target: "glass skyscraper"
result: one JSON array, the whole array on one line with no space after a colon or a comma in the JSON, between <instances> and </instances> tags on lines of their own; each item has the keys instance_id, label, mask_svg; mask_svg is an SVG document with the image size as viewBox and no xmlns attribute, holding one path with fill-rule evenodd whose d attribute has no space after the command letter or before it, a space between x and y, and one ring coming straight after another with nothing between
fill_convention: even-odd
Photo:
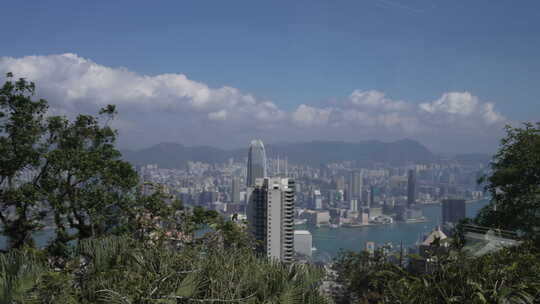
<instances>
[{"instance_id":1,"label":"glass skyscraper","mask_svg":"<svg viewBox=\"0 0 540 304\"><path fill-rule=\"evenodd\" d=\"M252 140L250 144L248 157L247 172L247 187L254 187L256 178L263 178L267 176L266 165L266 158L265 149L262 140Z\"/></svg>"}]
</instances>

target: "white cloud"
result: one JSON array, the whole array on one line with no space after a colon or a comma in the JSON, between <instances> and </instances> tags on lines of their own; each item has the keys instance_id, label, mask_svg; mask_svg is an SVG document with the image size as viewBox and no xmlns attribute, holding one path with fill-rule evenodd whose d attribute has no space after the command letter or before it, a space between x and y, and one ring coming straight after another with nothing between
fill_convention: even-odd
<instances>
[{"instance_id":1,"label":"white cloud","mask_svg":"<svg viewBox=\"0 0 540 304\"><path fill-rule=\"evenodd\" d=\"M124 68L107 67L73 54L31 56L18 58L0 57L0 73L13 72L16 77L24 77L36 83L39 96L48 100L54 112L66 114L85 113L96 113L100 107L109 104L116 104L120 112L119 121L114 124L120 129L122 143L129 146L149 145L163 141L175 141L188 144L235 145L248 143L251 137L261 137L269 141L327 139L343 139L353 141L364 139L396 139L405 137L416 138L434 147L441 146L439 141L443 138L451 144L459 144L464 133L470 138L466 141L476 138L496 140L502 126L507 120L496 111L493 103L482 101L468 92L445 92L436 100L419 103L387 98L383 92L372 90L354 90L347 98L331 105L323 107L302 104L292 111L285 111L270 101L262 100L231 87L211 88L203 83L194 81L182 74L141 75Z\"/></svg>"},{"instance_id":2,"label":"white cloud","mask_svg":"<svg viewBox=\"0 0 540 304\"><path fill-rule=\"evenodd\" d=\"M329 119L331 112L332 114L332 109L320 109L303 104L301 104L292 114L292 119L295 124L300 127L325 126L328 124Z\"/></svg>"},{"instance_id":3,"label":"white cloud","mask_svg":"<svg viewBox=\"0 0 540 304\"><path fill-rule=\"evenodd\" d=\"M403 101L395 101L385 98L385 94L381 92L375 90L365 91L355 90L348 98L350 106L367 111L400 111L407 110L411 105Z\"/></svg>"}]
</instances>

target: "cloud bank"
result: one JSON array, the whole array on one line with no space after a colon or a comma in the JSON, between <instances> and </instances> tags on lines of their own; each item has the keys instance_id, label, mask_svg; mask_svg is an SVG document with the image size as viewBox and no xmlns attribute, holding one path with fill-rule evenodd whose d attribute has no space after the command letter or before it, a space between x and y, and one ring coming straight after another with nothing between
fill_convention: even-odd
<instances>
[{"instance_id":1,"label":"cloud bank","mask_svg":"<svg viewBox=\"0 0 540 304\"><path fill-rule=\"evenodd\" d=\"M114 125L119 129L121 146L132 148L142 147L165 141L179 142L190 145L209 145L225 147L235 147L245 145L253 138L261 138L267 142L325 140L340 140L355 141L367 139L394 140L404 138L417 139L438 152L475 151L488 151L494 148L501 134L501 128L508 120L496 111L493 103L483 101L468 92L444 92L438 99L425 102L394 100L386 97L383 92L371 90L355 90L348 96L326 106L298 105L292 112L281 109L273 101L263 100L232 87L211 88L203 83L191 80L184 74L164 74L153 76L141 75L124 68L110 68L73 54L58 55L32 56L18 58L0 57L0 73L13 72L16 77L24 77L36 83L38 96L48 100L53 112L71 116L77 113L97 113L100 107L110 104L116 104L120 114Z\"/></svg>"}]
</instances>

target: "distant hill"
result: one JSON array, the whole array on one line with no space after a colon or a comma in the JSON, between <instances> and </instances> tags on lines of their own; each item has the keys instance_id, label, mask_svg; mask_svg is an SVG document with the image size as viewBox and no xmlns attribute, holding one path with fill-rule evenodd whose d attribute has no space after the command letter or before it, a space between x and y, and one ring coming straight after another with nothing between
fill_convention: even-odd
<instances>
[{"instance_id":1,"label":"distant hill","mask_svg":"<svg viewBox=\"0 0 540 304\"><path fill-rule=\"evenodd\" d=\"M488 154L472 153L470 154L460 154L455 156L454 159L460 162L465 163L482 163L489 164L492 159L493 155Z\"/></svg>"},{"instance_id":2,"label":"distant hill","mask_svg":"<svg viewBox=\"0 0 540 304\"><path fill-rule=\"evenodd\" d=\"M415 141L406 139L388 143L372 140L353 143L340 141L317 141L298 143L271 144L265 146L267 157L286 156L290 163L305 164L316 166L325 163L347 161L355 161L360 165L365 165L374 162L386 162L398 164L410 161L419 163L431 161L437 158L426 147ZM232 157L238 160L247 157L248 146L233 150L225 150L206 146L190 147L175 143L162 143L145 149L134 151L122 151L124 158L135 165L154 164L166 168L184 168L188 161L198 161L210 163L222 162Z\"/></svg>"},{"instance_id":3,"label":"distant hill","mask_svg":"<svg viewBox=\"0 0 540 304\"><path fill-rule=\"evenodd\" d=\"M137 166L148 164L156 164L160 167L165 168L184 168L188 161L197 161L211 163L222 162L231 157L231 151L222 150L217 148L209 147L205 146L189 147L176 143L161 143L151 147L135 151L129 150L122 151L123 157L126 160Z\"/></svg>"}]
</instances>

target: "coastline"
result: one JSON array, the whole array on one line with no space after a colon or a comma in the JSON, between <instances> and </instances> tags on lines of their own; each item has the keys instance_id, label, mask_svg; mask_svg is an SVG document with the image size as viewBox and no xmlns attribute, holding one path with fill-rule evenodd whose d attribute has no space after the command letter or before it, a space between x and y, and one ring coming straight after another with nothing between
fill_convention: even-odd
<instances>
[{"instance_id":1,"label":"coastline","mask_svg":"<svg viewBox=\"0 0 540 304\"><path fill-rule=\"evenodd\" d=\"M442 201L431 201L429 202L419 203L416 205L423 206L437 206L442 205ZM477 203L477 202L488 201L489 203L490 198L481 198L479 199L464 200L466 204Z\"/></svg>"}]
</instances>

